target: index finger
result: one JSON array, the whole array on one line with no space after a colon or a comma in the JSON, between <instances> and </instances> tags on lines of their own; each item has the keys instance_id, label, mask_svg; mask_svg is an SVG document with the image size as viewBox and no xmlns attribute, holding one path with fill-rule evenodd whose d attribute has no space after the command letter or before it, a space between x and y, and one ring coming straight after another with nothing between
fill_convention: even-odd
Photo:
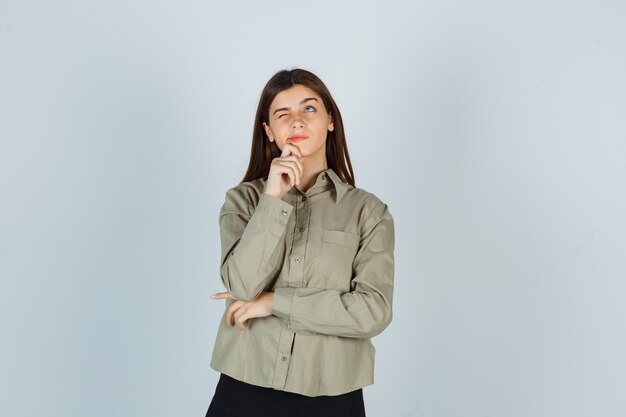
<instances>
[{"instance_id":1,"label":"index finger","mask_svg":"<svg viewBox=\"0 0 626 417\"><path fill-rule=\"evenodd\" d=\"M229 292L219 292L221 293L216 293L211 295L210 297L214 299L237 299Z\"/></svg>"},{"instance_id":2,"label":"index finger","mask_svg":"<svg viewBox=\"0 0 626 417\"><path fill-rule=\"evenodd\" d=\"M284 146L282 151L281 156L287 156L291 154L298 155L301 159L302 155L302 154L299 148L294 144L288 141L287 141Z\"/></svg>"}]
</instances>

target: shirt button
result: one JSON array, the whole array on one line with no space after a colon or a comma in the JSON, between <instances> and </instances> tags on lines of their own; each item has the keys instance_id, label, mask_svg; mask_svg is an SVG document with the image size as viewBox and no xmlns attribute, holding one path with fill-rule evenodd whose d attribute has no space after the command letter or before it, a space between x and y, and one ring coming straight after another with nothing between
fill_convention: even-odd
<instances>
[{"instance_id":1,"label":"shirt button","mask_svg":"<svg viewBox=\"0 0 626 417\"><path fill-rule=\"evenodd\" d=\"M288 211L286 209L282 209L282 215L287 215Z\"/></svg>"},{"instance_id":2,"label":"shirt button","mask_svg":"<svg viewBox=\"0 0 626 417\"><path fill-rule=\"evenodd\" d=\"M300 262L301 260L301 258L299 257L295 257L295 259L293 259L297 262Z\"/></svg>"},{"instance_id":3,"label":"shirt button","mask_svg":"<svg viewBox=\"0 0 626 417\"><path fill-rule=\"evenodd\" d=\"M300 226L299 230L300 232L304 232L305 230L305 226Z\"/></svg>"},{"instance_id":4,"label":"shirt button","mask_svg":"<svg viewBox=\"0 0 626 417\"><path fill-rule=\"evenodd\" d=\"M324 179L326 178L325 174L322 174L321 178Z\"/></svg>"},{"instance_id":5,"label":"shirt button","mask_svg":"<svg viewBox=\"0 0 626 417\"><path fill-rule=\"evenodd\" d=\"M282 356L281 358L281 362L282 360L283 362L287 360L287 357L286 356Z\"/></svg>"},{"instance_id":6,"label":"shirt button","mask_svg":"<svg viewBox=\"0 0 626 417\"><path fill-rule=\"evenodd\" d=\"M302 201L306 201L307 197L305 196L303 196L301 200Z\"/></svg>"}]
</instances>

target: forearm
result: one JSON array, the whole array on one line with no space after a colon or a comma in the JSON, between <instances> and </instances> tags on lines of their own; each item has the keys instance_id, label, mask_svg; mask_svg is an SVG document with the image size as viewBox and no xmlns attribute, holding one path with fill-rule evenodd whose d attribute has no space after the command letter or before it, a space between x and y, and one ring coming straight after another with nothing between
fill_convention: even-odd
<instances>
[{"instance_id":1,"label":"forearm","mask_svg":"<svg viewBox=\"0 0 626 417\"><path fill-rule=\"evenodd\" d=\"M224 285L237 299L244 301L250 301L256 298L266 286L270 275L278 260L277 254L284 241L284 235L293 206L282 200L272 196L262 194L254 212L247 221L232 203L225 204L220 213L220 227L222 239L222 249L221 278Z\"/></svg>"},{"instance_id":2,"label":"forearm","mask_svg":"<svg viewBox=\"0 0 626 417\"><path fill-rule=\"evenodd\" d=\"M280 287L275 289L272 310L273 314L286 320L290 328L296 332L305 331L345 337L362 338L370 338L380 333L388 326L392 319L392 300L380 292L360 292L356 291L342 294L337 290L327 290L312 288L296 288Z\"/></svg>"}]
</instances>

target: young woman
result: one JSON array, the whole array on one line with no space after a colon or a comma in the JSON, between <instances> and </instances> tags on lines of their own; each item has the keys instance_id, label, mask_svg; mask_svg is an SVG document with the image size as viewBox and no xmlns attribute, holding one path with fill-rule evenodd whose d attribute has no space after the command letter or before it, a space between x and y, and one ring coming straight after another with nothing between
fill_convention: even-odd
<instances>
[{"instance_id":1,"label":"young woman","mask_svg":"<svg viewBox=\"0 0 626 417\"><path fill-rule=\"evenodd\" d=\"M281 70L269 80L260 97L254 127L251 153L247 172L240 183L227 191L219 216L221 243L221 279L227 291L211 295L215 299L226 299L226 307L219 326L210 366L221 374L206 416L325 416L365 416L362 388L373 383L375 351L370 339L385 329L391 321L394 272L394 222L386 204L373 194L355 186L340 112L328 89L317 76L303 69Z\"/></svg>"}]
</instances>

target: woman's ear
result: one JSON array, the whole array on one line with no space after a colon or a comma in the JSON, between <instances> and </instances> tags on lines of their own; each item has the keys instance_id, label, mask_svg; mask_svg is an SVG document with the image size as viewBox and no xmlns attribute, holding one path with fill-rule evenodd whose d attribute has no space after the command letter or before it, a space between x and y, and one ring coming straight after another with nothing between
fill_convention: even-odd
<instances>
[{"instance_id":1,"label":"woman's ear","mask_svg":"<svg viewBox=\"0 0 626 417\"><path fill-rule=\"evenodd\" d=\"M269 127L265 122L263 122L263 126L267 136L268 136L269 141L272 142L274 141L274 138L270 128Z\"/></svg>"},{"instance_id":2,"label":"woman's ear","mask_svg":"<svg viewBox=\"0 0 626 417\"><path fill-rule=\"evenodd\" d=\"M334 123L333 118L331 112L329 112L329 116L328 131L333 131L334 129Z\"/></svg>"}]
</instances>

